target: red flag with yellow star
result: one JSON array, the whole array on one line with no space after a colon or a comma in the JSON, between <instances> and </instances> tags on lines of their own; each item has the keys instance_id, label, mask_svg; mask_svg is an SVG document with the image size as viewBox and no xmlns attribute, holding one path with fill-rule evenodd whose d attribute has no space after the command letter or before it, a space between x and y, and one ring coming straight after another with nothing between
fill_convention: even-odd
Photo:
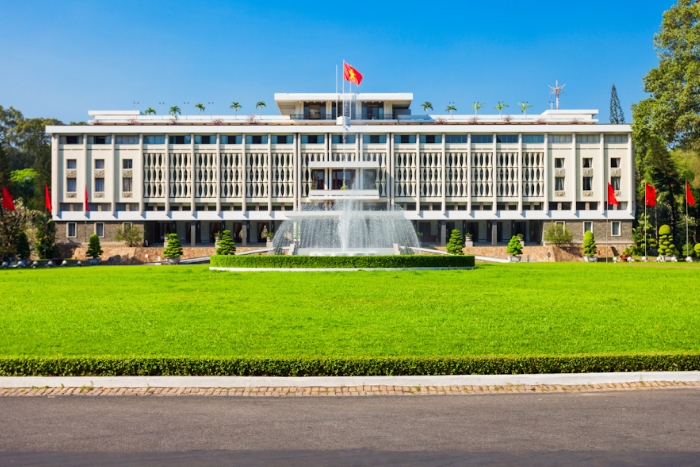
<instances>
[{"instance_id":1,"label":"red flag with yellow star","mask_svg":"<svg viewBox=\"0 0 700 467\"><path fill-rule=\"evenodd\" d=\"M363 78L363 75L353 67L345 62L344 61L343 73L344 79L359 86Z\"/></svg>"}]
</instances>

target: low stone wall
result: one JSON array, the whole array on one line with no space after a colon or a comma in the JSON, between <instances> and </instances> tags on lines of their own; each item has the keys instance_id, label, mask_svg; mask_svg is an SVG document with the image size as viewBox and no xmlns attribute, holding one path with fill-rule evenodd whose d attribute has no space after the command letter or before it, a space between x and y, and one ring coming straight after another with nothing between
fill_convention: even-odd
<instances>
[{"instance_id":1,"label":"low stone wall","mask_svg":"<svg viewBox=\"0 0 700 467\"><path fill-rule=\"evenodd\" d=\"M528 255L531 262L570 262L583 261L582 245L575 245L560 248L555 246L537 246L525 246L523 249L522 260L526 262ZM465 254L470 254L478 256L486 256L506 259L508 256L505 245L501 246L485 246L465 247L463 250ZM630 244L609 244L609 257L620 255ZM598 244L598 257L606 257L606 246ZM444 251L446 247L438 247L436 248ZM549 252L550 257L546 256Z\"/></svg>"},{"instance_id":2,"label":"low stone wall","mask_svg":"<svg viewBox=\"0 0 700 467\"><path fill-rule=\"evenodd\" d=\"M129 265L151 263L164 261L163 252L164 247L135 247L102 245L103 253L101 260L104 263L124 265ZM58 245L61 258L69 258L79 260L87 260L86 254L87 246L78 246ZM189 259L215 255L216 251L215 246L199 247L191 247L183 246L183 255L180 259ZM236 247L237 252L241 252L265 248L265 246L255 246L251 247Z\"/></svg>"}]
</instances>

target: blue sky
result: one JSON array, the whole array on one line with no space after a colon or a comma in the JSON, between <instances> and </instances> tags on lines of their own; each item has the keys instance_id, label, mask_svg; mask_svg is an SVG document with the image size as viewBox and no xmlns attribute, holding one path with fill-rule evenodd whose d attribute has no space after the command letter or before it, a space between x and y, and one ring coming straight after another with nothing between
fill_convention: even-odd
<instances>
[{"instance_id":1,"label":"blue sky","mask_svg":"<svg viewBox=\"0 0 700 467\"><path fill-rule=\"evenodd\" d=\"M643 98L642 76L658 63L651 42L660 25L662 12L672 6L673 1L502 1L302 2L267 0L263 2L148 0L32 1L0 0L4 18L0 34L0 105L16 107L29 117L55 117L67 122L87 119L88 109L124 109L153 107L160 114L172 105L180 106L184 114L195 113L194 104L213 102L213 114L228 114L231 101L240 101L244 113L255 113L255 102L266 100L265 114L278 113L272 97L275 92L335 92L335 67L345 59L365 75L360 92L414 92L413 113L421 112L419 104L429 100L438 114L452 101L460 113L470 113L474 100L487 103L481 113L496 113L493 107L499 100L509 104L508 113L520 112L515 103L528 100L537 114L549 108L549 87L557 79L566 86L561 108L599 108L601 122L608 122L610 87L615 82L628 122L631 118L630 105Z\"/></svg>"}]
</instances>

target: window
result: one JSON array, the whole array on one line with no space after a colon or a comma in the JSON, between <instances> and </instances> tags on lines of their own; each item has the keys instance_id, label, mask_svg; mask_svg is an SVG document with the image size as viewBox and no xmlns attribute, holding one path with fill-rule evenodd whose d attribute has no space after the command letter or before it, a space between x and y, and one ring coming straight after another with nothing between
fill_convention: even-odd
<instances>
[{"instance_id":1,"label":"window","mask_svg":"<svg viewBox=\"0 0 700 467\"><path fill-rule=\"evenodd\" d=\"M67 178L67 192L74 193L76 192L76 188L77 184L76 182L76 178Z\"/></svg>"},{"instance_id":2,"label":"window","mask_svg":"<svg viewBox=\"0 0 700 467\"><path fill-rule=\"evenodd\" d=\"M122 168L125 169L131 169L133 168L132 159L123 159L122 162Z\"/></svg>"},{"instance_id":3,"label":"window","mask_svg":"<svg viewBox=\"0 0 700 467\"><path fill-rule=\"evenodd\" d=\"M572 136L570 135L551 135L551 142L554 143L571 143L572 141Z\"/></svg>"},{"instance_id":4,"label":"window","mask_svg":"<svg viewBox=\"0 0 700 467\"><path fill-rule=\"evenodd\" d=\"M132 178L130 177L126 177L122 179L122 192L132 192Z\"/></svg>"},{"instance_id":5,"label":"window","mask_svg":"<svg viewBox=\"0 0 700 467\"><path fill-rule=\"evenodd\" d=\"M610 143L627 143L628 141L628 135L624 134L622 135L605 135L605 142Z\"/></svg>"},{"instance_id":6,"label":"window","mask_svg":"<svg viewBox=\"0 0 700 467\"><path fill-rule=\"evenodd\" d=\"M445 138L445 142L448 143L464 144L468 142L468 135L446 135Z\"/></svg>"},{"instance_id":7,"label":"window","mask_svg":"<svg viewBox=\"0 0 700 467\"><path fill-rule=\"evenodd\" d=\"M611 158L610 161L610 167L613 168L617 168L621 167L620 162L620 158Z\"/></svg>"},{"instance_id":8,"label":"window","mask_svg":"<svg viewBox=\"0 0 700 467\"><path fill-rule=\"evenodd\" d=\"M65 162L67 162L67 169L76 169L77 167L76 160L74 159L69 159Z\"/></svg>"},{"instance_id":9,"label":"window","mask_svg":"<svg viewBox=\"0 0 700 467\"><path fill-rule=\"evenodd\" d=\"M497 143L518 143L518 135L497 135Z\"/></svg>"},{"instance_id":10,"label":"window","mask_svg":"<svg viewBox=\"0 0 700 467\"><path fill-rule=\"evenodd\" d=\"M412 144L416 142L416 138L415 135L394 135L394 143L397 144ZM421 142L425 142L423 140L424 136L421 136Z\"/></svg>"},{"instance_id":11,"label":"window","mask_svg":"<svg viewBox=\"0 0 700 467\"><path fill-rule=\"evenodd\" d=\"M116 136L116 144L138 144L139 142L139 136Z\"/></svg>"},{"instance_id":12,"label":"window","mask_svg":"<svg viewBox=\"0 0 700 467\"><path fill-rule=\"evenodd\" d=\"M592 232L593 230L591 221L584 221L583 224L583 230L584 234L589 231Z\"/></svg>"},{"instance_id":13,"label":"window","mask_svg":"<svg viewBox=\"0 0 700 467\"><path fill-rule=\"evenodd\" d=\"M583 158L582 162L583 166L583 168L592 168L592 158Z\"/></svg>"},{"instance_id":14,"label":"window","mask_svg":"<svg viewBox=\"0 0 700 467\"><path fill-rule=\"evenodd\" d=\"M583 191L592 191L592 187L593 179L592 177L583 177Z\"/></svg>"},{"instance_id":15,"label":"window","mask_svg":"<svg viewBox=\"0 0 700 467\"><path fill-rule=\"evenodd\" d=\"M555 158L555 168L564 168L564 158Z\"/></svg>"},{"instance_id":16,"label":"window","mask_svg":"<svg viewBox=\"0 0 700 467\"><path fill-rule=\"evenodd\" d=\"M95 226L95 234L99 237L104 237L104 223L96 223Z\"/></svg>"},{"instance_id":17,"label":"window","mask_svg":"<svg viewBox=\"0 0 700 467\"><path fill-rule=\"evenodd\" d=\"M420 138L420 142L426 144L441 144L442 142L442 136L440 135L421 135Z\"/></svg>"},{"instance_id":18,"label":"window","mask_svg":"<svg viewBox=\"0 0 700 467\"><path fill-rule=\"evenodd\" d=\"M621 236L621 232L620 223L619 221L615 221L611 222L611 235L614 236Z\"/></svg>"},{"instance_id":19,"label":"window","mask_svg":"<svg viewBox=\"0 0 700 467\"><path fill-rule=\"evenodd\" d=\"M216 144L216 136L214 135L195 135L195 144Z\"/></svg>"},{"instance_id":20,"label":"window","mask_svg":"<svg viewBox=\"0 0 700 467\"><path fill-rule=\"evenodd\" d=\"M598 135L577 135L577 141L580 143L588 144L592 144L599 143L600 141L600 136Z\"/></svg>"},{"instance_id":21,"label":"window","mask_svg":"<svg viewBox=\"0 0 700 467\"><path fill-rule=\"evenodd\" d=\"M362 172L362 189L377 189L376 185L377 171L373 169L364 169Z\"/></svg>"},{"instance_id":22,"label":"window","mask_svg":"<svg viewBox=\"0 0 700 467\"><path fill-rule=\"evenodd\" d=\"M558 191L564 191L565 189L565 177L555 177L555 190Z\"/></svg>"},{"instance_id":23,"label":"window","mask_svg":"<svg viewBox=\"0 0 700 467\"><path fill-rule=\"evenodd\" d=\"M60 139L60 143L63 144L82 144L82 136L62 136Z\"/></svg>"},{"instance_id":24,"label":"window","mask_svg":"<svg viewBox=\"0 0 700 467\"><path fill-rule=\"evenodd\" d=\"M314 189L321 190L325 189L325 175L324 170L312 170L312 185Z\"/></svg>"},{"instance_id":25,"label":"window","mask_svg":"<svg viewBox=\"0 0 700 467\"><path fill-rule=\"evenodd\" d=\"M385 144L386 142L386 135L364 135L363 138L363 143L366 144Z\"/></svg>"},{"instance_id":26,"label":"window","mask_svg":"<svg viewBox=\"0 0 700 467\"><path fill-rule=\"evenodd\" d=\"M104 178L95 178L95 192L104 192Z\"/></svg>"},{"instance_id":27,"label":"window","mask_svg":"<svg viewBox=\"0 0 700 467\"><path fill-rule=\"evenodd\" d=\"M165 144L165 136L163 135L146 135L143 140L144 144Z\"/></svg>"},{"instance_id":28,"label":"window","mask_svg":"<svg viewBox=\"0 0 700 467\"><path fill-rule=\"evenodd\" d=\"M268 139L267 135L247 135L246 138L246 144L267 144L268 140Z\"/></svg>"},{"instance_id":29,"label":"window","mask_svg":"<svg viewBox=\"0 0 700 467\"><path fill-rule=\"evenodd\" d=\"M523 135L522 140L523 143L544 143L544 135Z\"/></svg>"},{"instance_id":30,"label":"window","mask_svg":"<svg viewBox=\"0 0 700 467\"><path fill-rule=\"evenodd\" d=\"M611 177L611 184L614 190L616 191L620 191L622 189L620 188L621 182L621 177Z\"/></svg>"},{"instance_id":31,"label":"window","mask_svg":"<svg viewBox=\"0 0 700 467\"><path fill-rule=\"evenodd\" d=\"M323 144L324 142L324 135L302 135L301 138L301 143L304 144Z\"/></svg>"},{"instance_id":32,"label":"window","mask_svg":"<svg viewBox=\"0 0 700 467\"><path fill-rule=\"evenodd\" d=\"M472 135L472 143L478 144L479 143L492 143L493 141L493 136L491 135Z\"/></svg>"},{"instance_id":33,"label":"window","mask_svg":"<svg viewBox=\"0 0 700 467\"><path fill-rule=\"evenodd\" d=\"M291 135L273 135L272 138L272 144L293 144L293 136Z\"/></svg>"},{"instance_id":34,"label":"window","mask_svg":"<svg viewBox=\"0 0 700 467\"><path fill-rule=\"evenodd\" d=\"M332 143L335 144L355 144L356 140L356 135L352 134L353 135L332 135Z\"/></svg>"},{"instance_id":35,"label":"window","mask_svg":"<svg viewBox=\"0 0 700 467\"><path fill-rule=\"evenodd\" d=\"M72 238L76 237L76 223L72 222L68 223L67 224L67 237Z\"/></svg>"},{"instance_id":36,"label":"window","mask_svg":"<svg viewBox=\"0 0 700 467\"><path fill-rule=\"evenodd\" d=\"M95 169L104 169L104 159L96 159L95 162Z\"/></svg>"},{"instance_id":37,"label":"window","mask_svg":"<svg viewBox=\"0 0 700 467\"><path fill-rule=\"evenodd\" d=\"M88 139L88 144L92 144L99 145L111 144L111 136L89 136Z\"/></svg>"},{"instance_id":38,"label":"window","mask_svg":"<svg viewBox=\"0 0 700 467\"><path fill-rule=\"evenodd\" d=\"M221 144L241 144L241 135L224 135L222 136L221 137Z\"/></svg>"},{"instance_id":39,"label":"window","mask_svg":"<svg viewBox=\"0 0 700 467\"><path fill-rule=\"evenodd\" d=\"M189 135L173 135L169 137L169 144L191 144L191 136Z\"/></svg>"}]
</instances>

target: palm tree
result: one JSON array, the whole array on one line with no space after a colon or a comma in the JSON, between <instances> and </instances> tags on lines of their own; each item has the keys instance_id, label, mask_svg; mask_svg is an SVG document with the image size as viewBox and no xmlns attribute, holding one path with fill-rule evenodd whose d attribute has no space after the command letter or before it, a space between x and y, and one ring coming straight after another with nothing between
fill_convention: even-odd
<instances>
[{"instance_id":1,"label":"palm tree","mask_svg":"<svg viewBox=\"0 0 700 467\"><path fill-rule=\"evenodd\" d=\"M144 111L145 115L155 115L156 113L156 111L152 108L149 107L149 108Z\"/></svg>"},{"instance_id":2,"label":"palm tree","mask_svg":"<svg viewBox=\"0 0 700 467\"><path fill-rule=\"evenodd\" d=\"M177 118L177 115L182 113L179 107L177 106L172 106L170 109L170 113L173 117Z\"/></svg>"},{"instance_id":3,"label":"palm tree","mask_svg":"<svg viewBox=\"0 0 700 467\"><path fill-rule=\"evenodd\" d=\"M475 115L478 115L478 110L482 108L485 104L486 103L476 101L478 102L474 102L473 106L472 107L475 111Z\"/></svg>"},{"instance_id":4,"label":"palm tree","mask_svg":"<svg viewBox=\"0 0 700 467\"><path fill-rule=\"evenodd\" d=\"M260 101L256 103L256 108L260 109L260 115L261 117L262 108L265 107L266 107L266 103L264 101Z\"/></svg>"},{"instance_id":5,"label":"palm tree","mask_svg":"<svg viewBox=\"0 0 700 467\"><path fill-rule=\"evenodd\" d=\"M447 106L446 111L450 112L450 115L452 119L452 113L453 111L457 111L457 108L452 104L451 104Z\"/></svg>"},{"instance_id":6,"label":"palm tree","mask_svg":"<svg viewBox=\"0 0 700 467\"><path fill-rule=\"evenodd\" d=\"M233 102L230 107L232 109L233 109L237 117L237 113L242 107L239 102Z\"/></svg>"},{"instance_id":7,"label":"palm tree","mask_svg":"<svg viewBox=\"0 0 700 467\"><path fill-rule=\"evenodd\" d=\"M527 102L521 102L517 104L521 109L522 113L526 116L527 109L532 107L532 104L530 104Z\"/></svg>"},{"instance_id":8,"label":"palm tree","mask_svg":"<svg viewBox=\"0 0 700 467\"><path fill-rule=\"evenodd\" d=\"M199 104L195 104L195 108L197 108L199 110L200 114L205 110L205 108L204 104L198 103Z\"/></svg>"},{"instance_id":9,"label":"palm tree","mask_svg":"<svg viewBox=\"0 0 700 467\"><path fill-rule=\"evenodd\" d=\"M428 101L427 101L422 104L421 105L421 106L424 110L426 112L426 116L428 114L428 110L433 110L432 103Z\"/></svg>"},{"instance_id":10,"label":"palm tree","mask_svg":"<svg viewBox=\"0 0 700 467\"><path fill-rule=\"evenodd\" d=\"M509 107L508 105L499 101L497 105L493 108L496 108L499 112L499 116L501 116L503 108Z\"/></svg>"}]
</instances>

